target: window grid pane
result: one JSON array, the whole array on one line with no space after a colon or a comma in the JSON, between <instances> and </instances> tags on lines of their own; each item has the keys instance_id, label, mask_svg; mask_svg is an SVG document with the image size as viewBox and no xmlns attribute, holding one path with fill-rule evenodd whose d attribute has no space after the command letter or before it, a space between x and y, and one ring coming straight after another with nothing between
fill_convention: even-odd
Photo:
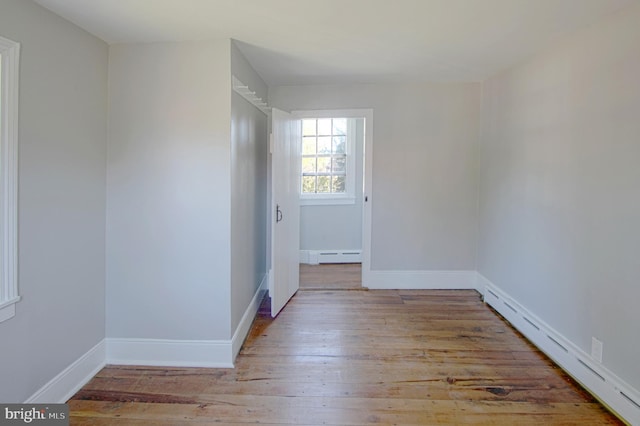
<instances>
[{"instance_id":1,"label":"window grid pane","mask_svg":"<svg viewBox=\"0 0 640 426\"><path fill-rule=\"evenodd\" d=\"M302 180L302 192L307 194L310 193L316 193L316 177L314 176L304 176Z\"/></svg>"},{"instance_id":2,"label":"window grid pane","mask_svg":"<svg viewBox=\"0 0 640 426\"><path fill-rule=\"evenodd\" d=\"M316 137L314 136L310 137L306 136L308 137L303 137L302 154L305 155L311 155L315 156L317 151L316 150Z\"/></svg>"}]
</instances>

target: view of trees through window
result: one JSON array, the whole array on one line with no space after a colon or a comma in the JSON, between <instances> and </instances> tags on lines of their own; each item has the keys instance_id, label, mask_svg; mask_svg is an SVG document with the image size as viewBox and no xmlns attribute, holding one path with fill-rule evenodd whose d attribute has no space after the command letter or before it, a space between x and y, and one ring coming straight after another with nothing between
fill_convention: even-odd
<instances>
[{"instance_id":1,"label":"view of trees through window","mask_svg":"<svg viewBox=\"0 0 640 426\"><path fill-rule=\"evenodd\" d=\"M315 119L302 119L302 194L344 194L346 190L347 162L347 118L319 118Z\"/></svg>"}]
</instances>

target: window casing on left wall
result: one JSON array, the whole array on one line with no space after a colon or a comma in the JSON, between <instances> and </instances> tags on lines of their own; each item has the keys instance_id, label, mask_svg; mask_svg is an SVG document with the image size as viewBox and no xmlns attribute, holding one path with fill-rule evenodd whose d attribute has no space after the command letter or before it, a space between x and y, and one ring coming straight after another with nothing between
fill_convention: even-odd
<instances>
[{"instance_id":1,"label":"window casing on left wall","mask_svg":"<svg viewBox=\"0 0 640 426\"><path fill-rule=\"evenodd\" d=\"M18 43L0 36L0 322L8 320L15 315L15 304L21 299L18 292L17 247L17 228L18 130L18 110L19 66L20 47Z\"/></svg>"}]
</instances>

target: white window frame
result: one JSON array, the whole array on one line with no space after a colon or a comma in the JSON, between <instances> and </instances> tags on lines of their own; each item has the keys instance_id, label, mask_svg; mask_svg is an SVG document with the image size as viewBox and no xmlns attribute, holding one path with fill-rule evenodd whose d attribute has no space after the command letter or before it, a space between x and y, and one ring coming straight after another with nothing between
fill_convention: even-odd
<instances>
[{"instance_id":1,"label":"white window frame","mask_svg":"<svg viewBox=\"0 0 640 426\"><path fill-rule=\"evenodd\" d=\"M15 316L15 305L20 299L18 291L17 233L18 149L18 104L20 44L0 36L0 58L1 62L0 77L0 205L0 322L7 320Z\"/></svg>"},{"instance_id":2,"label":"white window frame","mask_svg":"<svg viewBox=\"0 0 640 426\"><path fill-rule=\"evenodd\" d=\"M356 160L356 118L342 110L316 110L312 111L294 111L295 116L300 119L347 118L347 150L346 154L347 160L347 169L345 185L345 193L325 193L303 194L300 187L300 205L342 205L355 204L356 200L355 187L355 183L357 179Z\"/></svg>"}]
</instances>

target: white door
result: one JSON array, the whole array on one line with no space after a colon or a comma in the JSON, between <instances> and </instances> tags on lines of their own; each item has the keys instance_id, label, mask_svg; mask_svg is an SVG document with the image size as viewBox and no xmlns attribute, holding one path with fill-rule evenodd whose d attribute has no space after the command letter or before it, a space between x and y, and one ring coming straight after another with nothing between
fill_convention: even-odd
<instances>
[{"instance_id":1,"label":"white door","mask_svg":"<svg viewBox=\"0 0 640 426\"><path fill-rule=\"evenodd\" d=\"M299 288L299 243L300 221L299 193L300 179L300 121L290 115L273 107L272 112L272 218L272 262L273 278L270 282L269 291L271 299L271 313L273 317L277 315Z\"/></svg>"}]
</instances>

